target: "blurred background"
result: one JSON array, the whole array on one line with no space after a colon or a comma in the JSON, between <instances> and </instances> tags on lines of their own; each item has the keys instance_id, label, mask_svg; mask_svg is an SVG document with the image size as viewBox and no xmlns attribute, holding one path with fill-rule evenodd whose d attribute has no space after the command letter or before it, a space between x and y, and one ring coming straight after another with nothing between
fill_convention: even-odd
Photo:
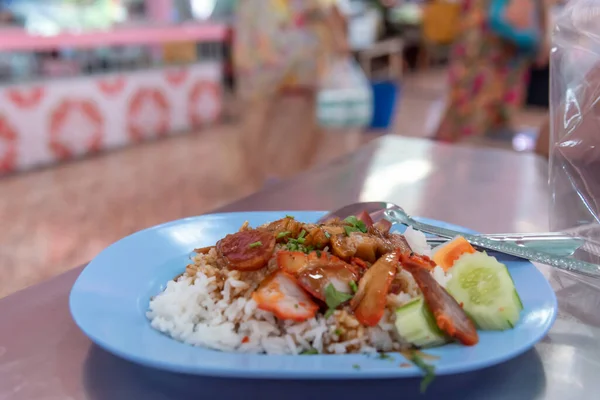
<instances>
[{"instance_id":1,"label":"blurred background","mask_svg":"<svg viewBox=\"0 0 600 400\"><path fill-rule=\"evenodd\" d=\"M484 0L441 1L363 0L0 0L0 282L0 297L87 262L106 246L132 232L166 221L207 212L250 193L329 162L382 135L399 135L514 151L548 153L540 129L548 119L548 48L521 55L490 36L484 17L488 3ZM562 2L539 0L539 16L549 27Z\"/></svg>"}]
</instances>

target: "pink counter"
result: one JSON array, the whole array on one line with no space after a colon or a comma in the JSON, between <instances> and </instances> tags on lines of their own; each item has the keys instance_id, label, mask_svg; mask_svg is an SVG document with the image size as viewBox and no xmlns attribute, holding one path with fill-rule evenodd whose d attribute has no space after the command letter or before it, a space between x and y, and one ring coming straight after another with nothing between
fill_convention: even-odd
<instances>
[{"instance_id":1,"label":"pink counter","mask_svg":"<svg viewBox=\"0 0 600 400\"><path fill-rule=\"evenodd\" d=\"M45 80L36 82L0 86L0 175L51 164L153 139L192 131L218 121L222 107L222 74L223 66L221 61L206 61L183 66ZM108 33L103 38L97 34L78 36L61 35L64 43L74 46L94 47L96 43L146 43L165 43L176 39L196 42L225 40L228 30L216 25L197 29L193 27L168 28L163 32L152 28L144 36L134 35L130 32ZM57 45L56 37L38 41L15 34L11 39L9 34L0 46L0 50L50 48Z\"/></svg>"}]
</instances>

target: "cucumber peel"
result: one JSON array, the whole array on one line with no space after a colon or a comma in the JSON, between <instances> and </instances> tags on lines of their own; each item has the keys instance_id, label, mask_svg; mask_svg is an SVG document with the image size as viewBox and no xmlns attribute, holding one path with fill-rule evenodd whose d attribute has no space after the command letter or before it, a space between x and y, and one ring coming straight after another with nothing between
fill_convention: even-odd
<instances>
[{"instance_id":1,"label":"cucumber peel","mask_svg":"<svg viewBox=\"0 0 600 400\"><path fill-rule=\"evenodd\" d=\"M503 330L512 329L518 323L523 305L506 266L484 252L461 255L449 272L452 276L447 285L447 290L463 308L466 313L481 330Z\"/></svg>"},{"instance_id":2,"label":"cucumber peel","mask_svg":"<svg viewBox=\"0 0 600 400\"><path fill-rule=\"evenodd\" d=\"M395 326L398 333L402 338L411 344L418 347L432 347L441 345L447 343L448 339L438 327L432 314L422 296L418 296L396 310L396 317Z\"/></svg>"}]
</instances>

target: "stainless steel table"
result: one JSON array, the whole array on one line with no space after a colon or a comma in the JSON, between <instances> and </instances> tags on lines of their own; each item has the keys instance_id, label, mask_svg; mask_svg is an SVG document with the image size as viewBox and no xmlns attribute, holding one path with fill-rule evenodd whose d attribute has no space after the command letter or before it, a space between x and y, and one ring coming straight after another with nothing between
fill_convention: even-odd
<instances>
[{"instance_id":1,"label":"stainless steel table","mask_svg":"<svg viewBox=\"0 0 600 400\"><path fill-rule=\"evenodd\" d=\"M256 194L225 207L219 211L291 209L328 209L359 200L389 200L404 206L410 213L460 224L485 232L545 230L547 226L547 207L546 162L532 155L445 145L415 139L383 138L336 162L267 188ZM186 399L190 398L249 399L343 399L410 398L419 397L417 379L369 381L324 381L320 382L222 379L175 375L138 366L115 357L92 345L73 323L68 310L68 293L81 268L77 268L53 279L0 300L0 399ZM477 372L438 378L423 398L468 399L600 399L600 380L597 373L600 363L600 294L543 267L539 267L557 290L560 306L560 315L550 334L532 350L509 362Z\"/></svg>"}]
</instances>

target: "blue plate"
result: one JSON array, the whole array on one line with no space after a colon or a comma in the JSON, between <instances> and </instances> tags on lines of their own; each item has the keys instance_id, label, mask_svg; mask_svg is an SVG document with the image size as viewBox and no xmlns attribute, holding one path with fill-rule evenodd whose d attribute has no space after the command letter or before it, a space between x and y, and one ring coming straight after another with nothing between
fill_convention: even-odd
<instances>
[{"instance_id":1,"label":"blue plate","mask_svg":"<svg viewBox=\"0 0 600 400\"><path fill-rule=\"evenodd\" d=\"M399 354L392 355L392 360L357 354L345 355L281 356L226 353L182 344L151 328L145 316L150 297L160 292L169 280L183 271L194 248L212 245L228 233L236 232L246 219L253 227L289 214L304 222L316 221L324 212L289 212L255 212L215 214L178 220L138 232L111 245L97 256L83 271L72 288L69 301L72 317L81 330L97 345L122 358L147 366L177 372L204 375L251 378L320 379L350 379L412 377L422 374L416 367L399 366L407 361ZM554 292L544 277L531 263L507 257L503 260L508 266L524 305L521 320L513 330L501 332L480 332L480 342L476 346L466 347L459 344L451 344L426 351L439 359L432 361L436 368L436 374L450 374L474 370L499 363L523 353L546 335L557 315L557 302ZM435 225L460 229L438 221L426 221Z\"/></svg>"}]
</instances>

